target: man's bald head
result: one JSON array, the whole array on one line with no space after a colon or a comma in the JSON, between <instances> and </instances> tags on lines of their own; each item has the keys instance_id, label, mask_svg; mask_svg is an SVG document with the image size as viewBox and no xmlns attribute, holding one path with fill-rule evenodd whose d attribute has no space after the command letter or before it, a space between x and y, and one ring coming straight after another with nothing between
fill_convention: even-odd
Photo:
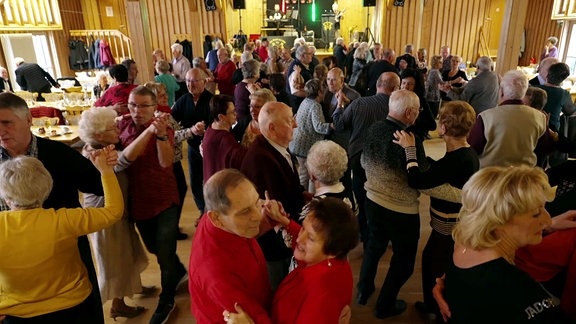
<instances>
[{"instance_id":1,"label":"man's bald head","mask_svg":"<svg viewBox=\"0 0 576 324\"><path fill-rule=\"evenodd\" d=\"M258 121L260 130L263 135L277 144L287 148L293 137L293 128L297 127L295 120L294 121L291 107L283 103L274 101L275 102L267 102L262 108L258 117Z\"/></svg>"},{"instance_id":2,"label":"man's bald head","mask_svg":"<svg viewBox=\"0 0 576 324\"><path fill-rule=\"evenodd\" d=\"M554 64L558 63L560 61L556 58L552 57L549 57L542 60L539 65L538 70L539 75L545 80L547 80L548 72L549 68Z\"/></svg>"},{"instance_id":3,"label":"man's bald head","mask_svg":"<svg viewBox=\"0 0 576 324\"><path fill-rule=\"evenodd\" d=\"M400 85L400 79L397 73L391 72L383 72L380 76L376 83L377 93L383 93L389 95L391 95L394 91L399 89Z\"/></svg>"}]
</instances>

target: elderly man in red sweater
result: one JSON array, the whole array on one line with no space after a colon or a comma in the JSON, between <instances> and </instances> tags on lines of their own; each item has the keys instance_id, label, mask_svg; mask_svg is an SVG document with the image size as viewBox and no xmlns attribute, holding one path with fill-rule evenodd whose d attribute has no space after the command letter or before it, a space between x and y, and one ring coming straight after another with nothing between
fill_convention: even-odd
<instances>
[{"instance_id":1,"label":"elderly man in red sweater","mask_svg":"<svg viewBox=\"0 0 576 324\"><path fill-rule=\"evenodd\" d=\"M232 79L233 74L236 69L236 65L230 59L230 54L226 48L222 47L223 48L218 49L217 54L219 62L214 74L214 78L208 78L207 81L213 81L217 83L219 92L226 95L234 96L235 85L233 84Z\"/></svg>"},{"instance_id":2,"label":"elderly man in red sweater","mask_svg":"<svg viewBox=\"0 0 576 324\"><path fill-rule=\"evenodd\" d=\"M241 305L256 323L271 323L268 313L272 297L267 268L264 256L255 237L260 233L260 224L263 217L259 195L253 183L237 170L227 169L215 173L204 185L204 197L206 205L206 217L202 217L193 239L189 268L189 287L192 311L198 323L211 323L221 318L224 309L234 309L235 302Z\"/></svg>"}]
</instances>

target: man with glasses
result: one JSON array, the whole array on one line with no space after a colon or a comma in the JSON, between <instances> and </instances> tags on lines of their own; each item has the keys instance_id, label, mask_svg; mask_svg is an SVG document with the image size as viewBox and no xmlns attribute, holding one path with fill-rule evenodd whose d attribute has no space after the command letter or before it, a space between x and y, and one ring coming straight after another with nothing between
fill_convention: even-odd
<instances>
[{"instance_id":1,"label":"man with glasses","mask_svg":"<svg viewBox=\"0 0 576 324\"><path fill-rule=\"evenodd\" d=\"M192 128L193 136L187 140L188 146L188 158L189 166L190 184L193 196L201 216L204 212L203 183L203 161L199 147L204 135L206 125L211 122L210 115L210 101L212 97L212 93L205 89L206 79L205 73L200 68L193 68L187 72L185 80L188 92L176 101L172 109L172 115L176 121L180 123L183 128Z\"/></svg>"},{"instance_id":2,"label":"man with glasses","mask_svg":"<svg viewBox=\"0 0 576 324\"><path fill-rule=\"evenodd\" d=\"M120 132L119 137L123 148L136 141L144 147L143 152L127 169L131 199L128 207L146 247L150 253L155 254L160 267L162 292L159 297L159 303L150 321L151 324L164 323L170 315L174 308L174 296L179 284L187 278L187 272L176 254L179 216L178 212L179 198L176 181L172 168L174 151L174 130L168 127L168 116L162 115L155 117L155 113L157 105L156 97L151 90L143 86L139 86L130 93L128 101L128 107L130 114L125 116L118 124ZM140 137L141 133L147 135Z\"/></svg>"},{"instance_id":3,"label":"man with glasses","mask_svg":"<svg viewBox=\"0 0 576 324\"><path fill-rule=\"evenodd\" d=\"M296 50L296 57L289 67L287 74L287 78L286 91L290 94L292 110L295 115L301 103L306 96L306 92L304 90L304 84L308 81L313 78L313 69L310 64L312 61L312 57L313 53L307 45L300 45Z\"/></svg>"}]
</instances>

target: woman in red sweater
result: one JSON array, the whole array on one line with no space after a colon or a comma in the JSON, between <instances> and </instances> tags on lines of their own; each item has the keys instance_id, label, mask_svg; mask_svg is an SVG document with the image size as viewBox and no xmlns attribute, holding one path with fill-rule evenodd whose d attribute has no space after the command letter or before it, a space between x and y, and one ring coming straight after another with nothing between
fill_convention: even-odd
<instances>
[{"instance_id":1,"label":"woman in red sweater","mask_svg":"<svg viewBox=\"0 0 576 324\"><path fill-rule=\"evenodd\" d=\"M287 229L289 236L284 239L293 247L296 267L280 284L273 299L271 314L271 321L278 324L283 323L348 323L351 315L350 306L353 289L353 281L352 272L347 257L348 252L358 244L358 233L357 222L351 209L342 200L330 197L314 199L305 207L303 212L306 216L301 226L287 217L281 206L272 201L267 201L265 205L266 215L273 221ZM253 323L247 313L238 305L234 314L224 310L224 320L230 323Z\"/></svg>"}]
</instances>

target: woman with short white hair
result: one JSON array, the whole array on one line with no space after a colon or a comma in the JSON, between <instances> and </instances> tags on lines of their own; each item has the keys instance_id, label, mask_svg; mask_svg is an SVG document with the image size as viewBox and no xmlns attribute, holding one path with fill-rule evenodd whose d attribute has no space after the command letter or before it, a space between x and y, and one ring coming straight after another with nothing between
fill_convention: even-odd
<instances>
[{"instance_id":1,"label":"woman with short white hair","mask_svg":"<svg viewBox=\"0 0 576 324\"><path fill-rule=\"evenodd\" d=\"M112 300L110 311L110 318L125 317L132 318L144 312L144 307L138 306L133 307L125 304L124 296L131 296L143 292L140 274L148 265L148 260L139 237L135 230L134 223L129 220L127 208L125 209L122 219L113 225L100 231L89 234L94 256L98 271L98 280L102 302ZM82 113L79 125L79 136L86 144L83 149L83 155L89 157L91 152L110 145L117 145L119 141L119 131L116 125L116 112L110 109L98 108L92 108ZM126 174L120 170L129 164L126 156L120 153L119 160L121 165L114 168L123 194L127 204L127 196L128 180ZM83 207L101 207L104 203L105 197L92 194L84 194ZM131 160L135 160L135 156L131 156L132 146L125 150ZM153 292L155 288L144 288L145 292L149 293Z\"/></svg>"},{"instance_id":2,"label":"woman with short white hair","mask_svg":"<svg viewBox=\"0 0 576 324\"><path fill-rule=\"evenodd\" d=\"M329 140L323 140L315 142L308 152L306 160L306 166L311 180L314 185L316 198L333 197L344 201L350 207L356 206L356 204L353 205L344 190L344 186L340 180L343 176L347 168L348 162L348 157L346 151L341 146L334 142Z\"/></svg>"}]
</instances>

